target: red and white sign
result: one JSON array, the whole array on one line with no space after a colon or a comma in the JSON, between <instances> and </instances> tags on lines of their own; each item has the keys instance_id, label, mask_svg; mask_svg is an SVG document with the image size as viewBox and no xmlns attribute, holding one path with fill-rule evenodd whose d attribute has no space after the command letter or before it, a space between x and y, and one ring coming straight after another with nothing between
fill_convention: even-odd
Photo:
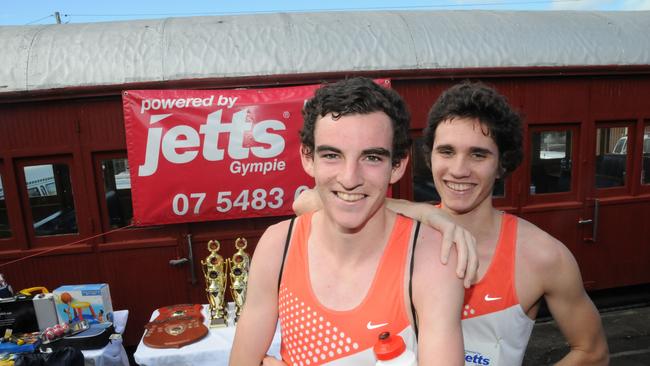
<instances>
[{"instance_id":1,"label":"red and white sign","mask_svg":"<svg viewBox=\"0 0 650 366\"><path fill-rule=\"evenodd\" d=\"M123 103L135 225L146 225L284 215L292 214L291 203L300 191L313 185L313 181L302 169L299 153L300 144L298 132L302 126L301 108L319 86L311 85L297 87L239 90L131 90L123 93Z\"/></svg>"}]
</instances>

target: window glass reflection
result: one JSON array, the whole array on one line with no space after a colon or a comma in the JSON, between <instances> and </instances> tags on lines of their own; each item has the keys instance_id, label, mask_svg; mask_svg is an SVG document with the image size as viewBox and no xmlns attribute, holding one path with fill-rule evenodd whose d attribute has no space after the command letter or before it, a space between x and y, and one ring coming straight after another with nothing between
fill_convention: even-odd
<instances>
[{"instance_id":1,"label":"window glass reflection","mask_svg":"<svg viewBox=\"0 0 650 366\"><path fill-rule=\"evenodd\" d=\"M67 164L44 164L24 167L25 180L32 214L34 231L36 236L41 236L78 233L75 208L69 170Z\"/></svg>"},{"instance_id":2,"label":"window glass reflection","mask_svg":"<svg viewBox=\"0 0 650 366\"><path fill-rule=\"evenodd\" d=\"M8 215L5 198L4 189L2 178L2 176L0 173L0 238L7 238L12 236L11 229L9 225Z\"/></svg>"},{"instance_id":3,"label":"window glass reflection","mask_svg":"<svg viewBox=\"0 0 650 366\"><path fill-rule=\"evenodd\" d=\"M545 131L531 133L531 148L530 185L529 190L530 194L537 194L563 192L571 191L572 163L571 151L572 143L571 131Z\"/></svg>"},{"instance_id":4,"label":"window glass reflection","mask_svg":"<svg viewBox=\"0 0 650 366\"><path fill-rule=\"evenodd\" d=\"M132 207L131 194L130 173L127 158L116 158L118 159L102 160L101 164L104 184L106 204L109 218L109 224L111 228L116 228L125 226L129 224L133 216Z\"/></svg>"},{"instance_id":5,"label":"window glass reflection","mask_svg":"<svg viewBox=\"0 0 650 366\"><path fill-rule=\"evenodd\" d=\"M641 153L641 184L650 184L650 124L646 125L643 131L643 150Z\"/></svg>"},{"instance_id":6,"label":"window glass reflection","mask_svg":"<svg viewBox=\"0 0 650 366\"><path fill-rule=\"evenodd\" d=\"M596 188L603 188L624 186L626 177L627 152L628 140L627 136L628 132L627 127L605 127L597 129L596 144L596 158L595 181Z\"/></svg>"},{"instance_id":7,"label":"window glass reflection","mask_svg":"<svg viewBox=\"0 0 650 366\"><path fill-rule=\"evenodd\" d=\"M430 158L425 156L422 137L414 140L412 158L413 180L413 188L414 200L417 202L440 202L440 198L436 190L433 182L431 170L428 166L426 160Z\"/></svg>"}]
</instances>

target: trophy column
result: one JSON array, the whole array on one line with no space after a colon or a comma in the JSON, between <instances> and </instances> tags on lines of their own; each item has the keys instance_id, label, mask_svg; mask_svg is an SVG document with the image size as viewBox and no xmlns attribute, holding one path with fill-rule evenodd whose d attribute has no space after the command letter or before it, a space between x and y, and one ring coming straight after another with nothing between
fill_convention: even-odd
<instances>
[{"instance_id":1,"label":"trophy column","mask_svg":"<svg viewBox=\"0 0 650 366\"><path fill-rule=\"evenodd\" d=\"M230 264L230 284L231 294L236 306L235 321L237 321L241 313L242 308L245 302L249 268L250 266L250 257L244 250L247 246L247 240L244 238L237 238L235 244L237 251L229 260Z\"/></svg>"},{"instance_id":2,"label":"trophy column","mask_svg":"<svg viewBox=\"0 0 650 366\"><path fill-rule=\"evenodd\" d=\"M208 250L211 252L205 260L201 260L202 268L204 274L206 285L206 292L209 304L210 316L210 327L213 328L225 327L226 325L224 306L224 298L226 286L226 263L223 258L217 253L220 247L220 242L211 239L208 243Z\"/></svg>"}]
</instances>

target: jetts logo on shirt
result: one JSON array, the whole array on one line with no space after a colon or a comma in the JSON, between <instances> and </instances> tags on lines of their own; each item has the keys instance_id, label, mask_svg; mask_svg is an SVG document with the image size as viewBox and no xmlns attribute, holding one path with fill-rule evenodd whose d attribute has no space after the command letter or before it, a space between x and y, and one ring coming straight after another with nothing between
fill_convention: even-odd
<instances>
[{"instance_id":1,"label":"jetts logo on shirt","mask_svg":"<svg viewBox=\"0 0 650 366\"><path fill-rule=\"evenodd\" d=\"M482 354L479 352L467 351L466 349L464 358L465 360L465 365L467 366L480 365L494 365L491 363L491 359L489 356Z\"/></svg>"}]
</instances>

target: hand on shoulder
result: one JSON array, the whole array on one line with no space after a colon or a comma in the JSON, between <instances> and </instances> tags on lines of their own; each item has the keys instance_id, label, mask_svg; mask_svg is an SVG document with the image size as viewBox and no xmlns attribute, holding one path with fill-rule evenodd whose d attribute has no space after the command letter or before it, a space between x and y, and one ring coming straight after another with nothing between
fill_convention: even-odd
<instances>
[{"instance_id":1,"label":"hand on shoulder","mask_svg":"<svg viewBox=\"0 0 650 366\"><path fill-rule=\"evenodd\" d=\"M454 266L446 265L437 259L440 255L443 244L443 235L435 229L426 225L421 225L414 254L414 259L415 271L423 271L429 273L429 275L436 274L453 279L454 281L462 284L461 280L456 274ZM449 252L449 262L453 264L458 260L458 254L454 251Z\"/></svg>"},{"instance_id":2,"label":"hand on shoulder","mask_svg":"<svg viewBox=\"0 0 650 366\"><path fill-rule=\"evenodd\" d=\"M306 189L300 193L298 197L293 201L292 207L293 211L298 215L304 214L321 209L323 205L321 200L317 192L313 189Z\"/></svg>"},{"instance_id":3,"label":"hand on shoulder","mask_svg":"<svg viewBox=\"0 0 650 366\"><path fill-rule=\"evenodd\" d=\"M479 262L476 247L476 239L470 232L461 226L455 223L452 217L441 209L429 203L416 203L404 200L396 199L387 199L387 207L396 212L420 221L424 224L438 230L442 235L442 245L439 252L440 261L444 264L449 263L449 257L455 246L455 254L457 254L457 260L450 263L456 264L456 273L459 278L463 278L465 288L469 288L472 283L476 281L477 277Z\"/></svg>"}]
</instances>

